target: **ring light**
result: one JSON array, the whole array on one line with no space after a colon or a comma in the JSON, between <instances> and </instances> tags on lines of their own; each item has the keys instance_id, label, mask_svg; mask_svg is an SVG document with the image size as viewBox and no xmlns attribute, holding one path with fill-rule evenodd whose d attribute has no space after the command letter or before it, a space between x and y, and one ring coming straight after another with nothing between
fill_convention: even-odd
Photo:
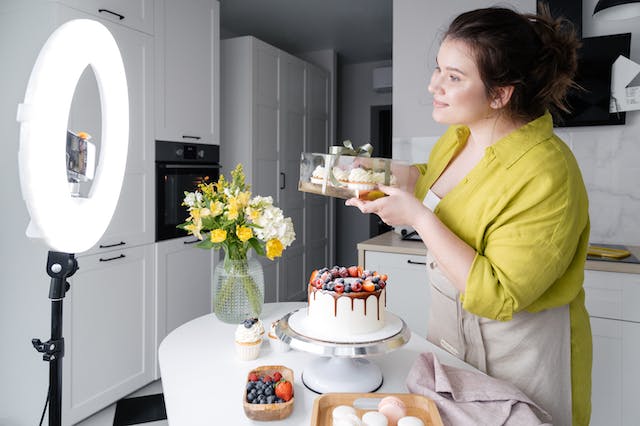
<instances>
[{"instance_id":1,"label":"ring light","mask_svg":"<svg viewBox=\"0 0 640 426\"><path fill-rule=\"evenodd\" d=\"M96 243L108 226L118 201L126 164L129 132L128 90L123 62L115 40L106 27L96 21L81 19L66 22L50 36L40 52L30 77L23 104L19 105L17 119L21 123L19 161L21 188L32 221L27 230L27 236L43 238L48 245L56 251L74 253L86 251ZM78 80L88 65L93 68L100 93L102 126L100 157L92 186L87 198L72 197L68 185L66 167L66 136L70 107Z\"/></svg>"}]
</instances>

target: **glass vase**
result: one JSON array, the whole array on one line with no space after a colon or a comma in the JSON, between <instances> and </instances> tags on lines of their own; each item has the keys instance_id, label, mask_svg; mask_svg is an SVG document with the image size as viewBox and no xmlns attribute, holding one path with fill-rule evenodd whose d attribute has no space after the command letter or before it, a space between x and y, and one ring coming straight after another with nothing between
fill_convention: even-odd
<instances>
[{"instance_id":1,"label":"glass vase","mask_svg":"<svg viewBox=\"0 0 640 426\"><path fill-rule=\"evenodd\" d=\"M261 313L264 302L264 277L262 265L254 258L238 260L230 259L225 256L223 260L217 264L214 273L214 311L217 317L225 323L240 324L247 318L258 317Z\"/></svg>"}]
</instances>

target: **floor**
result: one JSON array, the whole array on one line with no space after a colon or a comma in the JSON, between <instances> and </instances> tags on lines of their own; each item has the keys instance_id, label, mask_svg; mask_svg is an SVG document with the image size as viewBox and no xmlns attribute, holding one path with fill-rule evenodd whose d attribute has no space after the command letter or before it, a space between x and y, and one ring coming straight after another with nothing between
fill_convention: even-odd
<instances>
[{"instance_id":1,"label":"floor","mask_svg":"<svg viewBox=\"0 0 640 426\"><path fill-rule=\"evenodd\" d=\"M158 394L162 394L162 385L160 379L133 393L117 403L107 407L94 415L76 424L75 426L119 426L143 424L145 426L169 426L166 417L164 420L136 422L136 419L142 419L152 417L157 418L161 416L164 410L164 406Z\"/></svg>"}]
</instances>

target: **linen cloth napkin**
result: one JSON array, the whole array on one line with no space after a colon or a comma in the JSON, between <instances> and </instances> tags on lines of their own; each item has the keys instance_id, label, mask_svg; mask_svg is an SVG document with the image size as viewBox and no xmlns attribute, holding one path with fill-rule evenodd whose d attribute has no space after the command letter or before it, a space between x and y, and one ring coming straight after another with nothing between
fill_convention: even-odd
<instances>
[{"instance_id":1,"label":"linen cloth napkin","mask_svg":"<svg viewBox=\"0 0 640 426\"><path fill-rule=\"evenodd\" d=\"M414 363L406 379L406 385L411 393L424 395L435 402L445 425L464 426L482 426L505 425L512 426L551 425L551 418L549 414L533 402L521 391L513 385L505 381L490 377L480 372L466 370L441 364L433 353L422 353Z\"/></svg>"}]
</instances>

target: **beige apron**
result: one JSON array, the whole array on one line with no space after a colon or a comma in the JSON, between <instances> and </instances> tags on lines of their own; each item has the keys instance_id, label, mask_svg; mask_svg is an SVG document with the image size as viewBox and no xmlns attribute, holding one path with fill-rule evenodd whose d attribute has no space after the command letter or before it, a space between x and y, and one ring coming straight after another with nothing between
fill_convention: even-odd
<instances>
[{"instance_id":1,"label":"beige apron","mask_svg":"<svg viewBox=\"0 0 640 426\"><path fill-rule=\"evenodd\" d=\"M510 321L503 322L480 317L464 310L461 305L459 292L442 273L433 257L427 254L427 269L431 285L431 304L428 331L428 340L493 377L511 382L542 407L552 416L553 424L557 426L570 426L572 417L571 404L571 353L569 307L564 306L536 313L522 312L515 313Z\"/></svg>"}]
</instances>

